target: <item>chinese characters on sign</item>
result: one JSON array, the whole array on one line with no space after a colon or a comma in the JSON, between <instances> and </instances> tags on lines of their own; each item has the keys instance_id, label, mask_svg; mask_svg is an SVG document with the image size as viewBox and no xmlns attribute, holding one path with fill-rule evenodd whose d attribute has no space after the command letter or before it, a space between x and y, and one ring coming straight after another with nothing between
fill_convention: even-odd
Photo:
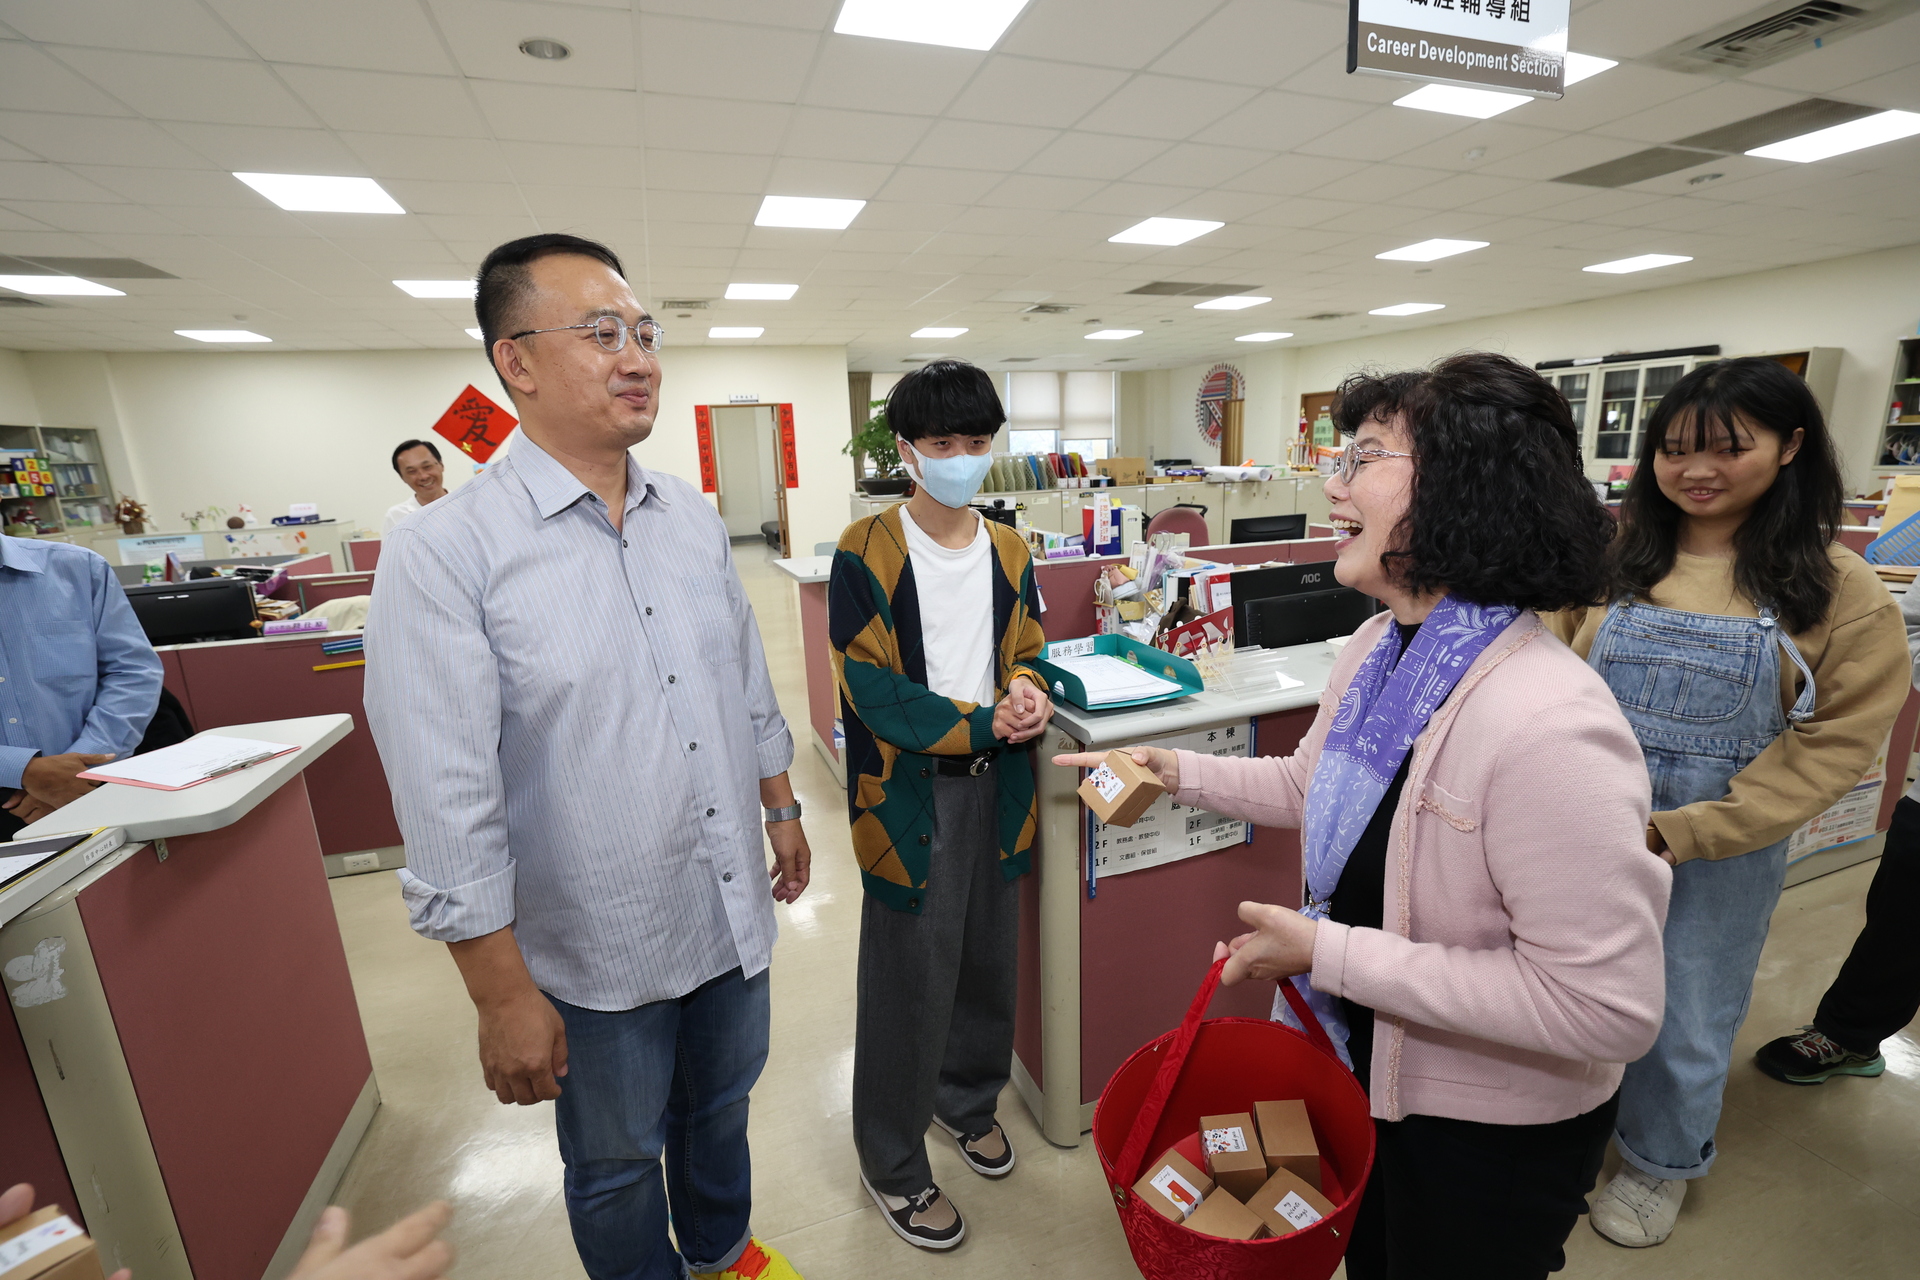
<instances>
[{"instance_id":1,"label":"chinese characters on sign","mask_svg":"<svg viewBox=\"0 0 1920 1280\"><path fill-rule=\"evenodd\" d=\"M800 483L797 472L797 453L793 409L791 403L783 403L776 406L780 439L781 456L785 488L798 488Z\"/></svg>"},{"instance_id":2,"label":"chinese characters on sign","mask_svg":"<svg viewBox=\"0 0 1920 1280\"><path fill-rule=\"evenodd\" d=\"M478 463L487 463L517 425L517 420L470 384L434 425L432 429Z\"/></svg>"},{"instance_id":3,"label":"chinese characters on sign","mask_svg":"<svg viewBox=\"0 0 1920 1280\"><path fill-rule=\"evenodd\" d=\"M1388 75L1425 81L1554 97L1562 97L1570 0L1350 0L1348 70Z\"/></svg>"},{"instance_id":4,"label":"chinese characters on sign","mask_svg":"<svg viewBox=\"0 0 1920 1280\"><path fill-rule=\"evenodd\" d=\"M1095 876L1102 878L1185 859L1250 840L1252 825L1174 802L1168 794L1155 801L1130 827L1107 826L1094 821L1091 825L1091 860ZM1151 740L1151 745L1172 750L1184 749L1210 755L1247 757L1251 746L1251 720Z\"/></svg>"},{"instance_id":5,"label":"chinese characters on sign","mask_svg":"<svg viewBox=\"0 0 1920 1280\"><path fill-rule=\"evenodd\" d=\"M703 493L717 493L717 471L709 406L696 405L695 410L698 462Z\"/></svg>"}]
</instances>

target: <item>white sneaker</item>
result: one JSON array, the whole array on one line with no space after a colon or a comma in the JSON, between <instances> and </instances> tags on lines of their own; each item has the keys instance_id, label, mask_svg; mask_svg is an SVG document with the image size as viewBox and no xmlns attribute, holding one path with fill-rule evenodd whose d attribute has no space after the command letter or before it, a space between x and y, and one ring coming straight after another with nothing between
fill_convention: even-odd
<instances>
[{"instance_id":1,"label":"white sneaker","mask_svg":"<svg viewBox=\"0 0 1920 1280\"><path fill-rule=\"evenodd\" d=\"M1615 1244L1631 1248L1641 1248L1662 1244L1671 1234L1688 1186L1685 1181L1656 1178L1629 1164L1624 1165L1590 1207L1590 1221L1595 1231Z\"/></svg>"}]
</instances>

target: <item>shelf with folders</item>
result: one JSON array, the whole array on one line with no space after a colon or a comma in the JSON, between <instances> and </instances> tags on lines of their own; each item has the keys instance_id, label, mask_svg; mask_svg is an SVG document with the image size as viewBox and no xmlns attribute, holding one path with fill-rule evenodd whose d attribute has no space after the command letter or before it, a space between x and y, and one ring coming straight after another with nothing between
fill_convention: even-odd
<instances>
[{"instance_id":1,"label":"shelf with folders","mask_svg":"<svg viewBox=\"0 0 1920 1280\"><path fill-rule=\"evenodd\" d=\"M1878 465L1885 467L1920 468L1920 337L1901 338L1896 347L1892 377L1883 412Z\"/></svg>"},{"instance_id":2,"label":"shelf with folders","mask_svg":"<svg viewBox=\"0 0 1920 1280\"><path fill-rule=\"evenodd\" d=\"M1077 453L1059 454L1035 454L997 455L981 491L991 493L1017 492L1056 488L1060 479L1087 478L1092 474L1092 466Z\"/></svg>"},{"instance_id":3,"label":"shelf with folders","mask_svg":"<svg viewBox=\"0 0 1920 1280\"><path fill-rule=\"evenodd\" d=\"M112 526L116 500L96 428L0 426L0 524L13 535L60 538Z\"/></svg>"}]
</instances>

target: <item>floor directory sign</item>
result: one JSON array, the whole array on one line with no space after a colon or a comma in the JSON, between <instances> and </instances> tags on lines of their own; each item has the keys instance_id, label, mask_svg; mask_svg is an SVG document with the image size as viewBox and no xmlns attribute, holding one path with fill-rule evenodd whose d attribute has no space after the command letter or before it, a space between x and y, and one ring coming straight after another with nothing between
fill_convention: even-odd
<instances>
[{"instance_id":1,"label":"floor directory sign","mask_svg":"<svg viewBox=\"0 0 1920 1280\"><path fill-rule=\"evenodd\" d=\"M1570 0L1350 0L1348 70L1558 98L1563 94Z\"/></svg>"},{"instance_id":2,"label":"floor directory sign","mask_svg":"<svg viewBox=\"0 0 1920 1280\"><path fill-rule=\"evenodd\" d=\"M1252 824L1173 802L1170 795L1160 796L1130 827L1108 826L1090 818L1089 840L1090 886L1098 879L1196 856L1251 840ZM1149 740L1151 745L1171 750L1185 749L1208 755L1246 757L1252 752L1253 721L1247 721Z\"/></svg>"}]
</instances>

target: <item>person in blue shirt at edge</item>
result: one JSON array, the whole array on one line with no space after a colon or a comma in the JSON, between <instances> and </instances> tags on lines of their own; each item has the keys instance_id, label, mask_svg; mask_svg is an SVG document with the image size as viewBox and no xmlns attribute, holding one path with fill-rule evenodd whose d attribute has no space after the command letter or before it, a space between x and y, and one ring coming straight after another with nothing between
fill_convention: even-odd
<instances>
[{"instance_id":1,"label":"person in blue shirt at edge","mask_svg":"<svg viewBox=\"0 0 1920 1280\"><path fill-rule=\"evenodd\" d=\"M475 308L489 356L522 421L508 451L473 480L402 521L385 541L367 622L366 709L407 847L400 883L415 931L448 946L477 1010L482 1079L503 1105L554 1101L564 1198L583 1270L598 1280L800 1280L791 1264L752 1236L748 1098L768 1057L774 902L793 903L807 887L811 858L787 771L794 753L720 515L685 480L643 467L629 450L652 435L659 398L663 328L635 298L611 249L572 235L545 233L495 248L478 271Z\"/></svg>"},{"instance_id":2,"label":"person in blue shirt at edge","mask_svg":"<svg viewBox=\"0 0 1920 1280\"><path fill-rule=\"evenodd\" d=\"M0 535L0 722L0 788L12 792L0 807L0 839L11 839L19 830L87 793L95 784L76 776L86 769L135 752L159 703L163 667L106 560L94 551L69 544Z\"/></svg>"},{"instance_id":3,"label":"person in blue shirt at edge","mask_svg":"<svg viewBox=\"0 0 1920 1280\"><path fill-rule=\"evenodd\" d=\"M963 1241L965 1221L933 1180L924 1139L930 1121L952 1136L967 1166L990 1179L1011 1173L1015 1155L995 1116L997 1101L1010 1076L1015 1006L1018 877L1028 869L1036 823L1032 745L1053 714L1044 679L1030 665L1044 646L1037 587L1027 545L1011 528L984 519L968 507L991 467L993 438L1006 419L989 374L965 362L942 359L905 376L888 396L887 419L918 490L907 502L848 526L837 545L829 588L829 633L844 726L853 843L864 885L858 967L852 1112L862 1183L893 1231L915 1247L944 1251Z\"/></svg>"}]
</instances>

